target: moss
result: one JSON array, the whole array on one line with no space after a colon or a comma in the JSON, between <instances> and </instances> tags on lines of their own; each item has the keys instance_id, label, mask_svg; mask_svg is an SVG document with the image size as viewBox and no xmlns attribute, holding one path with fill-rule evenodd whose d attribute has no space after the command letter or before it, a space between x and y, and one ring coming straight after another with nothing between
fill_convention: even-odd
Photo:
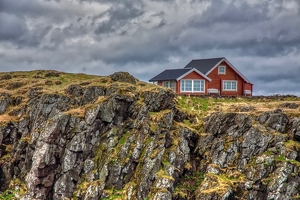
<instances>
[{"instance_id":1,"label":"moss","mask_svg":"<svg viewBox=\"0 0 300 200\"><path fill-rule=\"evenodd\" d=\"M294 150L299 151L300 149L300 142L292 140L287 140L289 141L284 142L284 146L285 146L287 150L293 151Z\"/></svg>"},{"instance_id":2,"label":"moss","mask_svg":"<svg viewBox=\"0 0 300 200\"><path fill-rule=\"evenodd\" d=\"M185 118L184 123L185 125L190 126L192 125L190 121L186 119Z\"/></svg>"},{"instance_id":3,"label":"moss","mask_svg":"<svg viewBox=\"0 0 300 200\"><path fill-rule=\"evenodd\" d=\"M283 162L287 161L286 158L287 157L281 156L277 156L276 155L275 160L280 162L284 161Z\"/></svg>"},{"instance_id":4,"label":"moss","mask_svg":"<svg viewBox=\"0 0 300 200\"><path fill-rule=\"evenodd\" d=\"M15 195L14 192L10 190L7 190L2 193L0 193L0 200L11 200L15 199Z\"/></svg>"},{"instance_id":5,"label":"moss","mask_svg":"<svg viewBox=\"0 0 300 200\"><path fill-rule=\"evenodd\" d=\"M158 130L159 127L157 123L152 121L150 121L150 130L153 134L154 133Z\"/></svg>"},{"instance_id":6,"label":"moss","mask_svg":"<svg viewBox=\"0 0 300 200\"><path fill-rule=\"evenodd\" d=\"M274 155L274 152L269 151L265 151L264 153L263 151L263 154L269 156Z\"/></svg>"},{"instance_id":7,"label":"moss","mask_svg":"<svg viewBox=\"0 0 300 200\"><path fill-rule=\"evenodd\" d=\"M290 163L298 167L300 167L300 162L296 160L289 160Z\"/></svg>"},{"instance_id":8,"label":"moss","mask_svg":"<svg viewBox=\"0 0 300 200\"><path fill-rule=\"evenodd\" d=\"M27 187L26 187L25 183L24 183L19 179L14 179L10 181L9 185L9 189L1 193L0 191L0 200L7 200L20 199L25 195L27 191Z\"/></svg>"},{"instance_id":9,"label":"moss","mask_svg":"<svg viewBox=\"0 0 300 200\"><path fill-rule=\"evenodd\" d=\"M79 184L77 184L77 187L73 194L75 196L71 199L77 199L76 194L78 194L78 193L82 195L85 195L87 191L87 189L91 186L98 186L102 184L103 183L99 180L95 180L97 181L84 181Z\"/></svg>"},{"instance_id":10,"label":"moss","mask_svg":"<svg viewBox=\"0 0 300 200\"><path fill-rule=\"evenodd\" d=\"M126 141L127 139L124 135L119 141L118 145L123 145Z\"/></svg>"},{"instance_id":11,"label":"moss","mask_svg":"<svg viewBox=\"0 0 300 200\"><path fill-rule=\"evenodd\" d=\"M152 140L152 138L148 137L146 140L145 145L147 146Z\"/></svg>"},{"instance_id":12,"label":"moss","mask_svg":"<svg viewBox=\"0 0 300 200\"><path fill-rule=\"evenodd\" d=\"M204 174L198 171L197 171L190 174L186 174L182 177L180 177L180 179L174 189L175 193L182 197L185 196L183 197L190 198L188 197L193 196L194 193L198 188L204 180Z\"/></svg>"},{"instance_id":13,"label":"moss","mask_svg":"<svg viewBox=\"0 0 300 200\"><path fill-rule=\"evenodd\" d=\"M264 178L260 181L265 185L267 185L271 182L272 178L270 177L266 177L268 178Z\"/></svg>"},{"instance_id":14,"label":"moss","mask_svg":"<svg viewBox=\"0 0 300 200\"><path fill-rule=\"evenodd\" d=\"M157 173L156 171L156 176L159 178L164 178L169 180L174 181L174 178L173 177L168 175L167 172L162 169L160 169Z\"/></svg>"},{"instance_id":15,"label":"moss","mask_svg":"<svg viewBox=\"0 0 300 200\"><path fill-rule=\"evenodd\" d=\"M11 157L10 153L8 153L4 155L0 158L0 165L1 165L6 162L13 162L13 158Z\"/></svg>"},{"instance_id":16,"label":"moss","mask_svg":"<svg viewBox=\"0 0 300 200\"><path fill-rule=\"evenodd\" d=\"M220 196L224 195L227 191L233 189L235 190L240 182L244 182L245 180L245 175L240 174L233 176L229 176L226 174L221 174L217 175L212 173L207 173L206 176L210 179L213 184L213 185L210 186L209 189L198 191L205 194L214 193L218 194Z\"/></svg>"},{"instance_id":17,"label":"moss","mask_svg":"<svg viewBox=\"0 0 300 200\"><path fill-rule=\"evenodd\" d=\"M111 190L105 189L103 192L110 197L106 198L100 198L103 200L123 200L125 197L125 195L124 195L122 190L110 189Z\"/></svg>"}]
</instances>

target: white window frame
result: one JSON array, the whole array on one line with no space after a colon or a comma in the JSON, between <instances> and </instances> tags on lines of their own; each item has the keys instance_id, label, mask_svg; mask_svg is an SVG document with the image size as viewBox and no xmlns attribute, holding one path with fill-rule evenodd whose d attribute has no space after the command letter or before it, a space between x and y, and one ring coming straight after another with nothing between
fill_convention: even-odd
<instances>
[{"instance_id":1,"label":"white window frame","mask_svg":"<svg viewBox=\"0 0 300 200\"><path fill-rule=\"evenodd\" d=\"M162 86L172 89L174 91L176 91L176 82L174 81L162 81ZM175 84L173 85L174 87L171 86L171 83Z\"/></svg>"},{"instance_id":2,"label":"white window frame","mask_svg":"<svg viewBox=\"0 0 300 200\"><path fill-rule=\"evenodd\" d=\"M223 80L222 83L222 90L225 91L237 91L238 87L238 81L234 80ZM230 82L231 84L231 89L229 89L225 88L226 84L227 83ZM232 89L232 83L235 82L236 84L236 89Z\"/></svg>"},{"instance_id":3,"label":"white window frame","mask_svg":"<svg viewBox=\"0 0 300 200\"><path fill-rule=\"evenodd\" d=\"M225 76L226 72L226 66L225 65L222 65L218 66L218 74L224 74ZM224 72L220 72L221 67L222 68L224 68Z\"/></svg>"},{"instance_id":4,"label":"white window frame","mask_svg":"<svg viewBox=\"0 0 300 200\"><path fill-rule=\"evenodd\" d=\"M205 80L203 79L181 79L180 84L180 91L184 93L186 92L187 93L205 93ZM201 81L203 84L203 91L194 91L194 81L200 81L200 90L201 88ZM185 81L192 81L192 90L182 90L184 89L183 86L183 85Z\"/></svg>"}]
</instances>

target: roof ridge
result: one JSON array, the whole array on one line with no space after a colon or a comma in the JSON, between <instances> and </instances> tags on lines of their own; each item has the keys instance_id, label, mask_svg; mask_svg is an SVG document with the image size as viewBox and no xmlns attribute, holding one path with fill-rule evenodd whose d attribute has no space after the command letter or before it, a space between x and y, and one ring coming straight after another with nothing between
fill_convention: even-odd
<instances>
[{"instance_id":1,"label":"roof ridge","mask_svg":"<svg viewBox=\"0 0 300 200\"><path fill-rule=\"evenodd\" d=\"M224 59L226 57L217 57L215 58L204 58L194 59L191 61L196 60L206 60L219 59Z\"/></svg>"},{"instance_id":2,"label":"roof ridge","mask_svg":"<svg viewBox=\"0 0 300 200\"><path fill-rule=\"evenodd\" d=\"M169 70L178 70L187 69L185 68L174 68L172 69L167 69L164 71Z\"/></svg>"}]
</instances>

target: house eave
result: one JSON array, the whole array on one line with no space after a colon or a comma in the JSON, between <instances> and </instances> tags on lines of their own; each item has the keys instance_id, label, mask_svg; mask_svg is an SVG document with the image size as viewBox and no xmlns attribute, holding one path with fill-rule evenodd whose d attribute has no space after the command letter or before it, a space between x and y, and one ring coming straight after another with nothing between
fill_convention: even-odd
<instances>
[{"instance_id":1,"label":"house eave","mask_svg":"<svg viewBox=\"0 0 300 200\"><path fill-rule=\"evenodd\" d=\"M233 66L224 56L223 59L219 61L216 65L205 74L207 76L217 67L224 61L231 67L234 71L248 83L252 84L253 85L248 79Z\"/></svg>"},{"instance_id":2,"label":"house eave","mask_svg":"<svg viewBox=\"0 0 300 200\"><path fill-rule=\"evenodd\" d=\"M187 72L176 79L176 81L182 80L181 79L189 74L194 71L210 82L211 82L211 79L209 77L202 73L198 70L194 68L193 68Z\"/></svg>"}]
</instances>

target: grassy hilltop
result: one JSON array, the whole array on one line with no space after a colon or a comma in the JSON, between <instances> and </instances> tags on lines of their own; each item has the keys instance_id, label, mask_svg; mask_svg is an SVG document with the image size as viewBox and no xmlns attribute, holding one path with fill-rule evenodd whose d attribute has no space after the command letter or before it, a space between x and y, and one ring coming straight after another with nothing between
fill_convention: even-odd
<instances>
[{"instance_id":1,"label":"grassy hilltop","mask_svg":"<svg viewBox=\"0 0 300 200\"><path fill-rule=\"evenodd\" d=\"M108 88L113 84L117 84L117 86L121 88L129 85L126 83L116 83L107 76L101 76L82 74L83 73L76 74L60 72L52 70L35 70L37 71L4 72L0 73L0 94L6 93L15 99L21 100L20 104L8 108L6 112L0 115L0 121L6 121L16 119L18 118L9 114L12 111L26 105L26 104L29 99L29 92L35 90L40 94L60 94L64 95L70 85L79 85L83 88L90 86L104 86ZM178 106L186 112L203 117L213 112L219 111L226 112L249 112L255 114L259 114L266 111L273 110L277 108L283 108L285 112L293 116L300 116L300 109L292 106L295 104L300 106L300 98L293 96L276 96L240 97L219 97L215 96L211 97L200 97L178 96L177 98ZM140 92L150 89L157 86L137 80L138 82L135 89ZM76 111L83 112L82 108ZM71 109L79 109L74 107Z\"/></svg>"},{"instance_id":2,"label":"grassy hilltop","mask_svg":"<svg viewBox=\"0 0 300 200\"><path fill-rule=\"evenodd\" d=\"M106 76L66 73L49 70L36 70L38 71L0 73L0 199L57 199L151 199L155 200L164 199L186 200L191 199L286 199L299 197L300 175L300 98L293 96L226 97L214 96L189 96L177 95L170 89L140 81L125 72Z\"/></svg>"}]
</instances>

